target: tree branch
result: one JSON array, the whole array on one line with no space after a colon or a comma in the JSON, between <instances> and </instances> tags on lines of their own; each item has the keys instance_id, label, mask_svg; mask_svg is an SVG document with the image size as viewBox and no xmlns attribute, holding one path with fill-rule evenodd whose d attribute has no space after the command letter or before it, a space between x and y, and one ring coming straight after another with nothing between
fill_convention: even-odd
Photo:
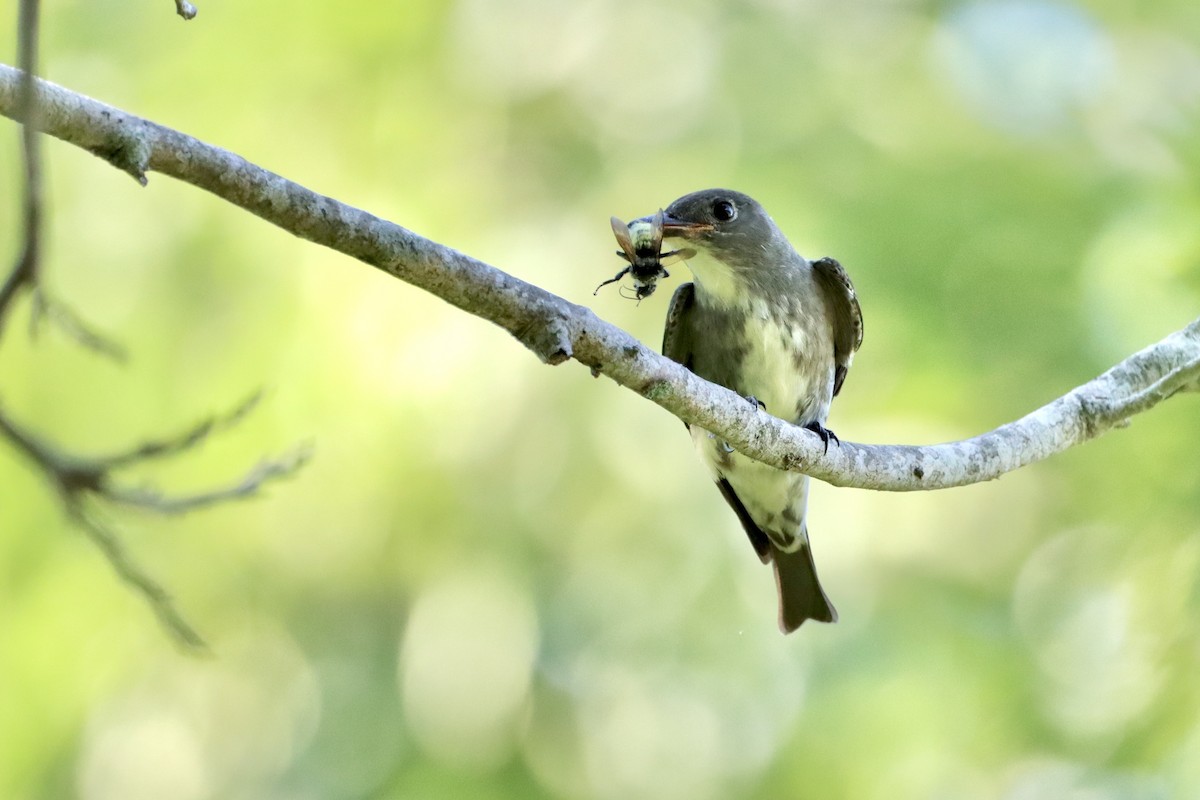
<instances>
[{"instance_id":1,"label":"tree branch","mask_svg":"<svg viewBox=\"0 0 1200 800\"><path fill-rule=\"evenodd\" d=\"M1194 388L1200 381L1200 319L1120 363L1102 375L1015 422L965 441L929 446L864 445L845 442L825 454L818 436L757 410L733 392L703 380L646 347L625 332L597 318L593 312L402 227L312 191L222 149L44 81L38 81L38 125L49 134L86 149L146 184L146 171L157 171L204 189L300 237L351 256L432 293L461 309L501 326L550 365L574 359L660 405L684 421L716 433L746 455L775 466L803 472L834 485L892 491L941 489L989 480L1100 435L1183 388ZM16 100L21 72L0 64L0 113L18 120L23 118Z\"/></svg>"},{"instance_id":2,"label":"tree branch","mask_svg":"<svg viewBox=\"0 0 1200 800\"><path fill-rule=\"evenodd\" d=\"M85 457L65 452L20 427L0 408L0 435L11 443L50 479L70 517L99 548L120 578L146 598L157 617L179 642L189 648L203 650L205 646L201 637L184 618L165 589L133 561L117 534L99 520L95 500L133 506L159 514L176 514L234 499L242 499L258 495L268 482L293 475L308 459L308 448L277 459L265 459L230 486L189 495L170 496L153 487L125 485L116 480L115 472L153 459L175 455L197 447L215 433L240 421L259 400L257 394L230 413L204 421L180 435L149 442L111 456Z\"/></svg>"}]
</instances>

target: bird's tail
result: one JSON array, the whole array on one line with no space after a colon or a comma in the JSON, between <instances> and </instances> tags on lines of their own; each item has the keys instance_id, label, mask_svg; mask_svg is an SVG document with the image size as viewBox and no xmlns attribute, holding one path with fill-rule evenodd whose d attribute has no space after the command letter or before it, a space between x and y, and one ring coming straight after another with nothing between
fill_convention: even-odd
<instances>
[{"instance_id":1,"label":"bird's tail","mask_svg":"<svg viewBox=\"0 0 1200 800\"><path fill-rule=\"evenodd\" d=\"M792 552L785 552L772 545L771 552L779 597L779 622L781 630L786 634L796 630L807 618L823 622L837 622L837 612L823 591L818 578L809 543L806 539L798 549Z\"/></svg>"}]
</instances>

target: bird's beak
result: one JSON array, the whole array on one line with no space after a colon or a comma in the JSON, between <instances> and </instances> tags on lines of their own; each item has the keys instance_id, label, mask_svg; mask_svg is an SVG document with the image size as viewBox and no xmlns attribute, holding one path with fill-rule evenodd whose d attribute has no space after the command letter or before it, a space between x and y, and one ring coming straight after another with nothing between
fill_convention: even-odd
<instances>
[{"instance_id":1,"label":"bird's beak","mask_svg":"<svg viewBox=\"0 0 1200 800\"><path fill-rule=\"evenodd\" d=\"M669 215L664 215L662 222L663 237L669 238L673 237L689 239L694 239L713 230L713 225L706 223L689 222L675 218ZM653 217L646 217L647 221L652 221Z\"/></svg>"}]
</instances>

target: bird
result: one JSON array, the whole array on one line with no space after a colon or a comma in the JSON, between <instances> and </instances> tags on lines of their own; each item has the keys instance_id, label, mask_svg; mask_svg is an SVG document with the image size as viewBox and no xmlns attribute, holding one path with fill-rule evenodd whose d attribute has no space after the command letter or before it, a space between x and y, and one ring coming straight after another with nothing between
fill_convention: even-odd
<instances>
[{"instance_id":1,"label":"bird","mask_svg":"<svg viewBox=\"0 0 1200 800\"><path fill-rule=\"evenodd\" d=\"M664 246L687 252L686 264L694 277L675 291L666 316L662 352L700 377L735 391L766 412L818 434L827 450L830 442L841 443L825 425L833 398L839 394L864 332L858 297L844 268L832 257L811 261L800 255L759 203L744 193L723 189L708 189L686 195L669 204L661 218ZM787 635L809 620L836 622L837 613L818 580L807 528L808 476L755 461L698 426L688 426L692 441L723 497L738 518L760 560L773 566L777 586L780 630Z\"/></svg>"}]
</instances>

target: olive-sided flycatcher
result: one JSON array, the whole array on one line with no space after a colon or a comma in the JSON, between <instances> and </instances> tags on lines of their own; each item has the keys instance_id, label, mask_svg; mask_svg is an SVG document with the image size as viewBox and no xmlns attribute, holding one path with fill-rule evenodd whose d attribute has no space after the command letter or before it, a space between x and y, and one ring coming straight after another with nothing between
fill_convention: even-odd
<instances>
[{"instance_id":1,"label":"olive-sided flycatcher","mask_svg":"<svg viewBox=\"0 0 1200 800\"><path fill-rule=\"evenodd\" d=\"M704 378L738 392L777 417L812 430L828 445L833 434L824 427L833 397L838 394L862 337L862 318L855 292L845 270L832 258L811 262L799 255L763 208L753 199L738 192L716 189L693 193L676 200L666 210L662 225L666 247L696 251L686 262L695 279L675 291L666 319L663 354ZM803 474L781 470L748 458L704 429L689 427L693 442L725 499L736 514L761 560L774 566L779 598L779 625L788 634L808 619L833 623L838 615L819 584L805 523L809 478Z\"/></svg>"}]
</instances>

